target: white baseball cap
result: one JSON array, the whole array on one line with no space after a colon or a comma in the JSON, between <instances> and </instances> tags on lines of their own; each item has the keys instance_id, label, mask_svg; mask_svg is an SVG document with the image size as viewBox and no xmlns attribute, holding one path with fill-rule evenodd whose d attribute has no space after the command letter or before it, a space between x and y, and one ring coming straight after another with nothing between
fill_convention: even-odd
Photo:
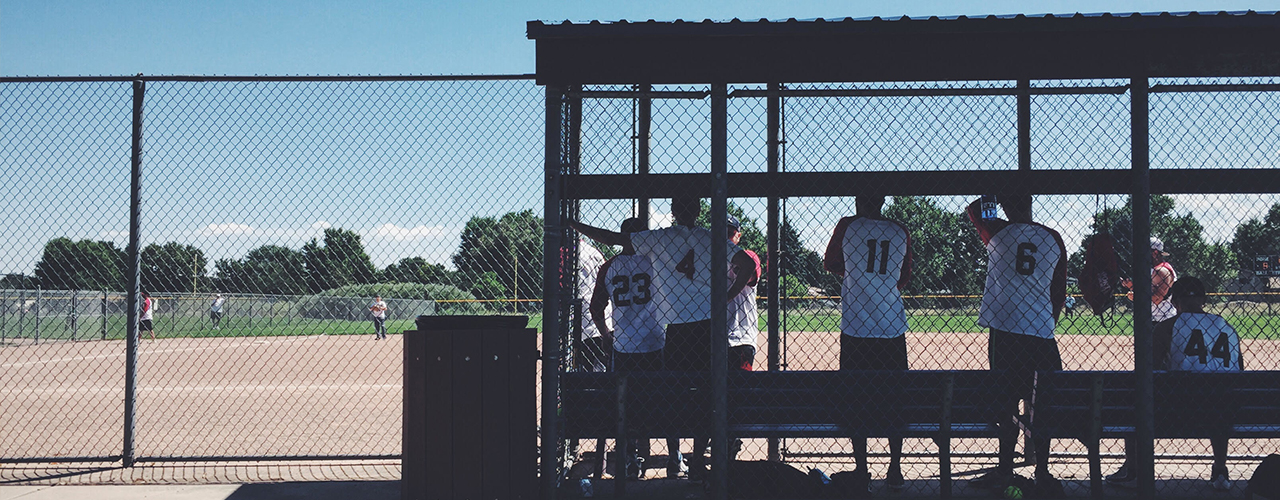
<instances>
[{"instance_id":1,"label":"white baseball cap","mask_svg":"<svg viewBox=\"0 0 1280 500\"><path fill-rule=\"evenodd\" d=\"M1150 239L1150 246L1151 250L1159 252L1161 255L1166 256L1171 255L1164 251L1164 244L1158 237L1152 236Z\"/></svg>"}]
</instances>

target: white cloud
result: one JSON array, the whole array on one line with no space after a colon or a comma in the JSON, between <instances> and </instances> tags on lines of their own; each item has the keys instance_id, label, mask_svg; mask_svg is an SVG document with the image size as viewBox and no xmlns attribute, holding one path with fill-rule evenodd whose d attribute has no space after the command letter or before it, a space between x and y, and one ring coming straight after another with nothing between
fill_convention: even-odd
<instances>
[{"instance_id":1,"label":"white cloud","mask_svg":"<svg viewBox=\"0 0 1280 500\"><path fill-rule=\"evenodd\" d=\"M322 230L331 228L333 226L329 222L325 221L317 221L310 226L311 229L316 230Z\"/></svg>"},{"instance_id":2,"label":"white cloud","mask_svg":"<svg viewBox=\"0 0 1280 500\"><path fill-rule=\"evenodd\" d=\"M231 223L225 224L211 224L200 229L200 234L206 236L240 235L247 234L251 234L255 231L251 226L243 224Z\"/></svg>"},{"instance_id":3,"label":"white cloud","mask_svg":"<svg viewBox=\"0 0 1280 500\"><path fill-rule=\"evenodd\" d=\"M375 237L399 241L434 238L445 234L447 230L442 226L430 226L420 225L415 227L409 228L400 227L394 224L386 223L373 229L371 235Z\"/></svg>"}]
</instances>

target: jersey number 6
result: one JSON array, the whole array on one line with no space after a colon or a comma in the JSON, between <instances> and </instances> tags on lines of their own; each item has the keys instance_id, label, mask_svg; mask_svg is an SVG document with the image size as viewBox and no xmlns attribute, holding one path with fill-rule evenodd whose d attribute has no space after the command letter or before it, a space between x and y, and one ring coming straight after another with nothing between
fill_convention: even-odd
<instances>
[{"instance_id":1,"label":"jersey number 6","mask_svg":"<svg viewBox=\"0 0 1280 500\"><path fill-rule=\"evenodd\" d=\"M1026 276L1031 276L1035 270L1036 260L1034 255L1038 250L1037 246L1031 243L1020 243L1017 247L1017 253L1015 259L1015 269L1018 274Z\"/></svg>"}]
</instances>

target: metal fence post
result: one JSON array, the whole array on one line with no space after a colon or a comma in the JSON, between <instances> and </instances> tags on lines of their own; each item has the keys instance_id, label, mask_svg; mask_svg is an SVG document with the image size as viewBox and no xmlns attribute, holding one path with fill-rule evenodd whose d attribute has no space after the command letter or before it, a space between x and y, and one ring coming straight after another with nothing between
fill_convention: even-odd
<instances>
[{"instance_id":1,"label":"metal fence post","mask_svg":"<svg viewBox=\"0 0 1280 500\"><path fill-rule=\"evenodd\" d=\"M74 341L77 339L78 329L78 298L79 292L77 290L72 292L70 300L70 312L68 316L69 328L71 335L71 340Z\"/></svg>"},{"instance_id":2,"label":"metal fence post","mask_svg":"<svg viewBox=\"0 0 1280 500\"><path fill-rule=\"evenodd\" d=\"M20 290L18 304L18 312L19 312L15 338L20 338L23 334L23 329L25 321L26 311L26 297L25 288Z\"/></svg>"},{"instance_id":3,"label":"metal fence post","mask_svg":"<svg viewBox=\"0 0 1280 500\"><path fill-rule=\"evenodd\" d=\"M0 346L5 343L7 335L7 318L10 307L9 302L9 296L6 291L4 295L3 304L3 308L0 312Z\"/></svg>"},{"instance_id":4,"label":"metal fence post","mask_svg":"<svg viewBox=\"0 0 1280 500\"><path fill-rule=\"evenodd\" d=\"M648 93L653 89L649 83L639 87L642 93L638 101L638 128L636 136L637 142L637 173L641 175L649 174L650 167L650 148L652 99ZM650 198L640 198L637 204L638 217L645 221L645 227L650 228Z\"/></svg>"},{"instance_id":5,"label":"metal fence post","mask_svg":"<svg viewBox=\"0 0 1280 500\"><path fill-rule=\"evenodd\" d=\"M728 341L727 334L727 274L728 260L726 256L727 244L727 83L718 82L711 85L710 145L712 180L711 221L711 302L712 358L711 369L714 430L712 440L712 499L727 500L728 469L731 458L729 454L727 410ZM701 454L702 450L694 450L695 457Z\"/></svg>"},{"instance_id":6,"label":"metal fence post","mask_svg":"<svg viewBox=\"0 0 1280 500\"><path fill-rule=\"evenodd\" d=\"M558 451L560 442L557 424L559 401L560 339L560 292L559 259L563 227L560 219L561 187L562 87L548 85L545 89L544 226L543 297L542 351L541 458L542 500L555 500L559 479L559 462Z\"/></svg>"},{"instance_id":7,"label":"metal fence post","mask_svg":"<svg viewBox=\"0 0 1280 500\"><path fill-rule=\"evenodd\" d=\"M138 328L141 285L140 278L140 253L142 158L142 136L143 100L145 89L145 82L137 79L133 84L133 106L130 205L130 221L128 255L129 270L127 276L129 283L126 313L126 352L123 441L122 461L125 468L134 465L136 393L139 333Z\"/></svg>"},{"instance_id":8,"label":"metal fence post","mask_svg":"<svg viewBox=\"0 0 1280 500\"><path fill-rule=\"evenodd\" d=\"M36 294L33 311L34 315L34 343L38 344L40 340L41 328L41 322L42 316L41 312L42 306L42 289L38 286L36 290Z\"/></svg>"},{"instance_id":9,"label":"metal fence post","mask_svg":"<svg viewBox=\"0 0 1280 500\"><path fill-rule=\"evenodd\" d=\"M1152 344L1151 321L1152 315L1149 237L1150 233L1149 135L1149 120L1148 77L1131 78L1131 131L1133 184L1132 189L1132 277L1134 297L1134 364L1137 398L1136 405L1136 450L1131 450L1137 481L1138 498L1147 499L1154 498L1154 458Z\"/></svg>"},{"instance_id":10,"label":"metal fence post","mask_svg":"<svg viewBox=\"0 0 1280 500\"><path fill-rule=\"evenodd\" d=\"M767 342L768 370L773 373L780 370L779 290L779 227L779 197L770 195L767 200L767 250L766 254L767 286ZM775 174L779 172L781 136L781 97L779 93L782 86L778 83L771 83L767 86L770 93L767 99L767 169L769 174ZM779 438L768 438L768 461L781 461L781 443Z\"/></svg>"},{"instance_id":11,"label":"metal fence post","mask_svg":"<svg viewBox=\"0 0 1280 500\"><path fill-rule=\"evenodd\" d=\"M102 291L101 312L101 340L106 340L107 336L108 324L107 318L108 310L108 295L106 291Z\"/></svg>"}]
</instances>

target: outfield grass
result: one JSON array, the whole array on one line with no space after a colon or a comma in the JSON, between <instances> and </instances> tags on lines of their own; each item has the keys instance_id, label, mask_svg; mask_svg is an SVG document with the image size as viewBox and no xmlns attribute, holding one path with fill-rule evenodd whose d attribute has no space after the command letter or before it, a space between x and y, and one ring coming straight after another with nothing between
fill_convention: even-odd
<instances>
[{"instance_id":1,"label":"outfield grass","mask_svg":"<svg viewBox=\"0 0 1280 500\"><path fill-rule=\"evenodd\" d=\"M207 317L185 316L173 317L161 315L154 320L157 338L250 337L324 335L372 335L373 327L371 321L322 320L299 318L224 318L220 329L214 330ZM1111 315L1100 318L1089 313L1063 317L1055 331L1056 335L1132 335L1132 315ZM987 329L978 325L976 315L955 315L943 313L922 314L918 312L908 316L909 331L942 333L959 332L985 333ZM72 333L66 317L41 318L38 338L52 340L101 340L102 322L100 316L79 317L76 331ZM1280 340L1280 315L1254 314L1226 314L1226 318L1237 330L1242 338ZM839 313L820 311L787 311L781 316L784 331L839 331ZM33 338L37 335L34 318L28 317L19 325L15 317L11 316L0 324L0 338ZM123 316L108 316L106 324L106 339L123 339L125 334ZM415 328L414 320L388 320L386 325L389 333L395 334ZM542 330L542 314L529 314L529 327ZM768 314L761 314L760 330L767 331Z\"/></svg>"}]
</instances>

